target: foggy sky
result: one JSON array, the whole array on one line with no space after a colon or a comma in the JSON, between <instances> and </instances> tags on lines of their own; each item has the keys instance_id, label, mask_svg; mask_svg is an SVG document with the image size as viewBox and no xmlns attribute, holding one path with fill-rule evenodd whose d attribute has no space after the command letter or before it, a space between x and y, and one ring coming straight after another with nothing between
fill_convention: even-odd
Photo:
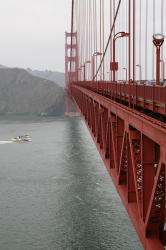
<instances>
[{"instance_id":1,"label":"foggy sky","mask_svg":"<svg viewBox=\"0 0 166 250\"><path fill-rule=\"evenodd\" d=\"M71 0L0 0L0 64L2 64L11 67L19 67L37 69L46 69L64 72L64 36L65 30L70 30Z\"/></svg>"},{"instance_id":2,"label":"foggy sky","mask_svg":"<svg viewBox=\"0 0 166 250\"><path fill-rule=\"evenodd\" d=\"M11 67L19 67L43 70L47 69L64 72L64 60L65 56L64 45L65 31L70 31L71 21L71 4L72 0L0 0L0 64L2 64ZM152 33L149 36L151 47L152 45ZM160 32L160 29L156 26L156 32ZM157 20L156 25L161 24ZM158 4L163 0L159 0ZM150 14L148 18L152 18ZM166 28L164 24L164 32ZM151 10L151 5L149 7Z\"/></svg>"}]
</instances>

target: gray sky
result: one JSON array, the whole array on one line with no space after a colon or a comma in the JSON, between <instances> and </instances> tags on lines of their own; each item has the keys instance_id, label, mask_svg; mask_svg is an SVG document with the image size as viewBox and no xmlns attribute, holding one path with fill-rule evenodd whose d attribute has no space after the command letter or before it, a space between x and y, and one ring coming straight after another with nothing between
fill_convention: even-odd
<instances>
[{"instance_id":1,"label":"gray sky","mask_svg":"<svg viewBox=\"0 0 166 250\"><path fill-rule=\"evenodd\" d=\"M21 67L25 68L29 67L33 69L49 69L64 72L64 60L65 56L64 51L64 38L65 30L70 29L71 0L5 0L0 0L0 64L2 64L11 67Z\"/></svg>"}]
</instances>

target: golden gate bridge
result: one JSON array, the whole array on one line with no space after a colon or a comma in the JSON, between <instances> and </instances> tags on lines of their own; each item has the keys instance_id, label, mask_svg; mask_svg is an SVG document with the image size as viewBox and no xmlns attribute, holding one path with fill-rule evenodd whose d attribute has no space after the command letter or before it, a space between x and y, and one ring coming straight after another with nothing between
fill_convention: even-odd
<instances>
[{"instance_id":1,"label":"golden gate bridge","mask_svg":"<svg viewBox=\"0 0 166 250\"><path fill-rule=\"evenodd\" d=\"M108 171L137 232L145 250L163 250L166 245L166 91L165 64L166 46L164 42L166 31L166 4L164 0L157 1L153 0L72 0L71 23L71 31L66 34L66 56L65 60L66 74L66 89L69 96L73 99L85 122L98 149ZM67 98L66 109L70 113L70 102Z\"/></svg>"}]
</instances>

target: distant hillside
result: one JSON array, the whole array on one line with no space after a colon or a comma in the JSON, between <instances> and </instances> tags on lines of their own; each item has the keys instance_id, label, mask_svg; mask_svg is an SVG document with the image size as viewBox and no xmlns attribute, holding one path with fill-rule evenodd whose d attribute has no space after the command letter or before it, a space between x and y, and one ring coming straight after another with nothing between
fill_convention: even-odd
<instances>
[{"instance_id":1,"label":"distant hillside","mask_svg":"<svg viewBox=\"0 0 166 250\"><path fill-rule=\"evenodd\" d=\"M31 74L45 79L50 80L56 83L62 87L64 88L65 84L65 74L63 73L46 70L44 71L35 70L27 69L27 71Z\"/></svg>"},{"instance_id":2,"label":"distant hillside","mask_svg":"<svg viewBox=\"0 0 166 250\"><path fill-rule=\"evenodd\" d=\"M0 64L0 68L9 68L5 66Z\"/></svg>"},{"instance_id":3,"label":"distant hillside","mask_svg":"<svg viewBox=\"0 0 166 250\"><path fill-rule=\"evenodd\" d=\"M50 115L54 115L63 113L64 109L64 90L54 82L34 76L30 74L25 70L16 68L10 69L12 68L0 68L0 114L39 114L46 113Z\"/></svg>"}]
</instances>

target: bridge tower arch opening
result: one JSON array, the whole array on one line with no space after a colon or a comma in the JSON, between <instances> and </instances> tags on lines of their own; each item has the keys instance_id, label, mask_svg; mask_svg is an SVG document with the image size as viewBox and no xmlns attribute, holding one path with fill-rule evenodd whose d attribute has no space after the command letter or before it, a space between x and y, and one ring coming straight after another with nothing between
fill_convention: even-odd
<instances>
[{"instance_id":1,"label":"bridge tower arch opening","mask_svg":"<svg viewBox=\"0 0 166 250\"><path fill-rule=\"evenodd\" d=\"M71 33L66 32L65 35L65 75L66 89L65 87L66 93L65 102L66 108L65 115L72 116L76 116L78 115L78 111L75 104L72 99L71 94L71 88L70 83L72 82L76 82L78 79L78 57L77 38L77 32Z\"/></svg>"}]
</instances>

